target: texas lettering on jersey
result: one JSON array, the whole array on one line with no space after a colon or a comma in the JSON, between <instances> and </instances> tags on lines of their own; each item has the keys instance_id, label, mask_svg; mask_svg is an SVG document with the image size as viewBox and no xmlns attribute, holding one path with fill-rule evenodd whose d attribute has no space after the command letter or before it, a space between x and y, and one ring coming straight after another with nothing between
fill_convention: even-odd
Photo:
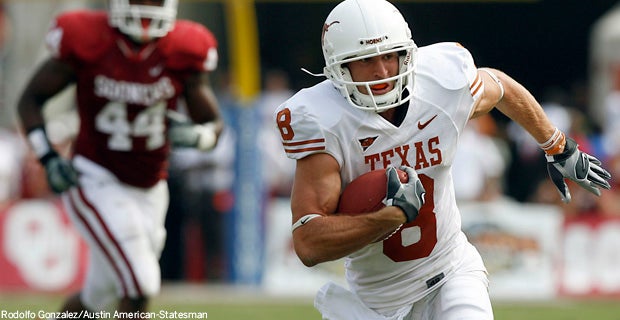
<instances>
[{"instance_id":1,"label":"texas lettering on jersey","mask_svg":"<svg viewBox=\"0 0 620 320\"><path fill-rule=\"evenodd\" d=\"M370 166L369 171L386 168L390 165L402 165L411 167L418 170L441 164L442 160L442 155L441 150L439 147L439 136L435 136L424 142L419 141L403 145L378 153L369 154L364 156L364 162ZM410 158L410 150L415 154ZM407 159L413 159L410 161Z\"/></svg>"}]
</instances>

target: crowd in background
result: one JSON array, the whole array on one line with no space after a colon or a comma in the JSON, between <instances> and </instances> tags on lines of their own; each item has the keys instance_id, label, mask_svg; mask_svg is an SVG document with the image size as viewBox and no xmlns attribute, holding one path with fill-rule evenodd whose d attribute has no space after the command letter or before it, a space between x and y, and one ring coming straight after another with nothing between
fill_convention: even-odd
<instances>
[{"instance_id":1,"label":"crowd in background","mask_svg":"<svg viewBox=\"0 0 620 320\"><path fill-rule=\"evenodd\" d=\"M573 199L568 205L563 203L548 176L544 155L536 142L519 126L500 117L487 116L470 121L466 132L462 134L462 143L457 153L453 169L457 199L461 201L491 201L501 199L514 201L555 205L560 206L566 215L591 215L620 216L620 194L619 187L620 161L619 136L616 132L620 118L617 114L620 109L620 100L608 99L606 118L608 122L604 125L599 125L587 117L587 106L582 102L588 100L581 96L585 91L576 87L573 92L554 87L549 89L545 95L539 99L546 113L559 129L575 139L582 149L600 159L612 174L612 190L602 190L601 198L571 187Z\"/></svg>"}]
</instances>

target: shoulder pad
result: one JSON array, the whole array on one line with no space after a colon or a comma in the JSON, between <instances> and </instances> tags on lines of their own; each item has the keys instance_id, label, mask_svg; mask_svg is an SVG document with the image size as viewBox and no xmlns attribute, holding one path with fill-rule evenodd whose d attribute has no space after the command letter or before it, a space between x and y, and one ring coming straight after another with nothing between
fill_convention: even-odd
<instances>
[{"instance_id":1,"label":"shoulder pad","mask_svg":"<svg viewBox=\"0 0 620 320\"><path fill-rule=\"evenodd\" d=\"M177 70L193 69L199 71L212 71L216 69L218 61L217 45L217 41L215 37L207 28L200 24L185 20L177 20L174 29L159 41L158 45L164 54L168 59L168 67Z\"/></svg>"},{"instance_id":2,"label":"shoulder pad","mask_svg":"<svg viewBox=\"0 0 620 320\"><path fill-rule=\"evenodd\" d=\"M46 46L53 56L57 58L69 60L91 60L96 59L113 43L112 30L108 23L107 14L103 11L90 11L83 10L79 11L71 11L58 15L52 23L45 38L45 42Z\"/></svg>"},{"instance_id":3,"label":"shoulder pad","mask_svg":"<svg viewBox=\"0 0 620 320\"><path fill-rule=\"evenodd\" d=\"M323 128L318 118L307 105L298 101L295 96L283 104L276 110L275 115L276 123L281 134L282 143L287 156L292 159L299 159L311 154L318 152L325 152L326 146L326 141Z\"/></svg>"},{"instance_id":4,"label":"shoulder pad","mask_svg":"<svg viewBox=\"0 0 620 320\"><path fill-rule=\"evenodd\" d=\"M446 89L455 90L468 86L473 83L477 74L477 70L473 58L468 50L458 43L454 42L444 42L423 47L418 50L418 60L416 63L416 75L425 76L436 82Z\"/></svg>"},{"instance_id":5,"label":"shoulder pad","mask_svg":"<svg viewBox=\"0 0 620 320\"><path fill-rule=\"evenodd\" d=\"M280 131L284 149L288 157L292 159L300 159L308 155L316 153L330 153L342 165L343 158L331 150L340 148L340 143L335 132L348 109L343 108L338 104L347 104L330 80L325 80L312 87L303 89L277 108L275 115L276 124ZM351 107L349 110L363 112Z\"/></svg>"}]
</instances>

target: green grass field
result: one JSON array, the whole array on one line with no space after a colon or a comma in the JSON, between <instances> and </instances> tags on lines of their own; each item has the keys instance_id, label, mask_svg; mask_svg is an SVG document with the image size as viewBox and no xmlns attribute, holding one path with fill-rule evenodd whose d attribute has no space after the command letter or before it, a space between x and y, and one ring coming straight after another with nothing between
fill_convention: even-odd
<instances>
[{"instance_id":1,"label":"green grass field","mask_svg":"<svg viewBox=\"0 0 620 320\"><path fill-rule=\"evenodd\" d=\"M252 290L245 292L241 290L232 292L227 289L216 288L207 290L201 293L195 288L184 289L180 287L173 290L165 290L151 305L151 310L157 313L161 310L172 312L207 313L208 319L217 320L285 320L290 319L303 320L321 319L320 314L312 307L312 297L295 297L291 298L277 297L257 293ZM506 320L607 320L620 320L620 300L563 300L559 301L531 302L516 302L494 301L495 319ZM30 310L36 314L38 310L51 311L56 311L63 300L63 296L57 295L25 294L8 293L0 293L0 317L3 310L9 312ZM160 316L154 319L165 319Z\"/></svg>"}]
</instances>

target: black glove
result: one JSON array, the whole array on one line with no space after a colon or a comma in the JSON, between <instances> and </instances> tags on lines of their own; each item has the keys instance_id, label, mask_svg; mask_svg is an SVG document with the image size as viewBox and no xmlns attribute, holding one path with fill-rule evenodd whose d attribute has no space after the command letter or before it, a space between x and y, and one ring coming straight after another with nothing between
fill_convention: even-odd
<instances>
[{"instance_id":1,"label":"black glove","mask_svg":"<svg viewBox=\"0 0 620 320\"><path fill-rule=\"evenodd\" d=\"M195 148L201 151L206 151L211 149L216 145L217 137L215 130L215 125L211 123L201 124L196 124L189 122L184 122L172 120L168 132L169 139L174 147L184 147Z\"/></svg>"},{"instance_id":2,"label":"black glove","mask_svg":"<svg viewBox=\"0 0 620 320\"><path fill-rule=\"evenodd\" d=\"M402 183L399 178L397 171L394 167L391 166L386 169L387 181L387 187L386 206L396 206L402 209L406 216L408 223L416 219L420 208L424 203L425 190L414 169L406 166L400 168L408 174L408 183Z\"/></svg>"},{"instance_id":3,"label":"black glove","mask_svg":"<svg viewBox=\"0 0 620 320\"><path fill-rule=\"evenodd\" d=\"M563 202L566 203L570 202L571 196L567 185L563 179L567 178L574 181L582 187L595 195L600 196L600 188L610 189L610 185L607 180L611 179L611 174L601 167L601 162L596 158L579 150L576 142L572 139L567 137L565 147L562 153L555 155L546 155L547 161L547 169L551 179L559 191Z\"/></svg>"},{"instance_id":4,"label":"black glove","mask_svg":"<svg viewBox=\"0 0 620 320\"><path fill-rule=\"evenodd\" d=\"M49 186L54 193L59 194L78 184L78 174L71 164L69 160L65 159L58 155L55 151L52 151L40 159L45 169L48 183Z\"/></svg>"},{"instance_id":5,"label":"black glove","mask_svg":"<svg viewBox=\"0 0 620 320\"><path fill-rule=\"evenodd\" d=\"M45 167L47 181L50 188L53 192L59 194L67 190L71 187L77 184L78 178L78 174L71 164L69 160L62 158L53 148L48 138L44 125L39 125L28 130L27 136L33 150L40 162Z\"/></svg>"}]
</instances>

